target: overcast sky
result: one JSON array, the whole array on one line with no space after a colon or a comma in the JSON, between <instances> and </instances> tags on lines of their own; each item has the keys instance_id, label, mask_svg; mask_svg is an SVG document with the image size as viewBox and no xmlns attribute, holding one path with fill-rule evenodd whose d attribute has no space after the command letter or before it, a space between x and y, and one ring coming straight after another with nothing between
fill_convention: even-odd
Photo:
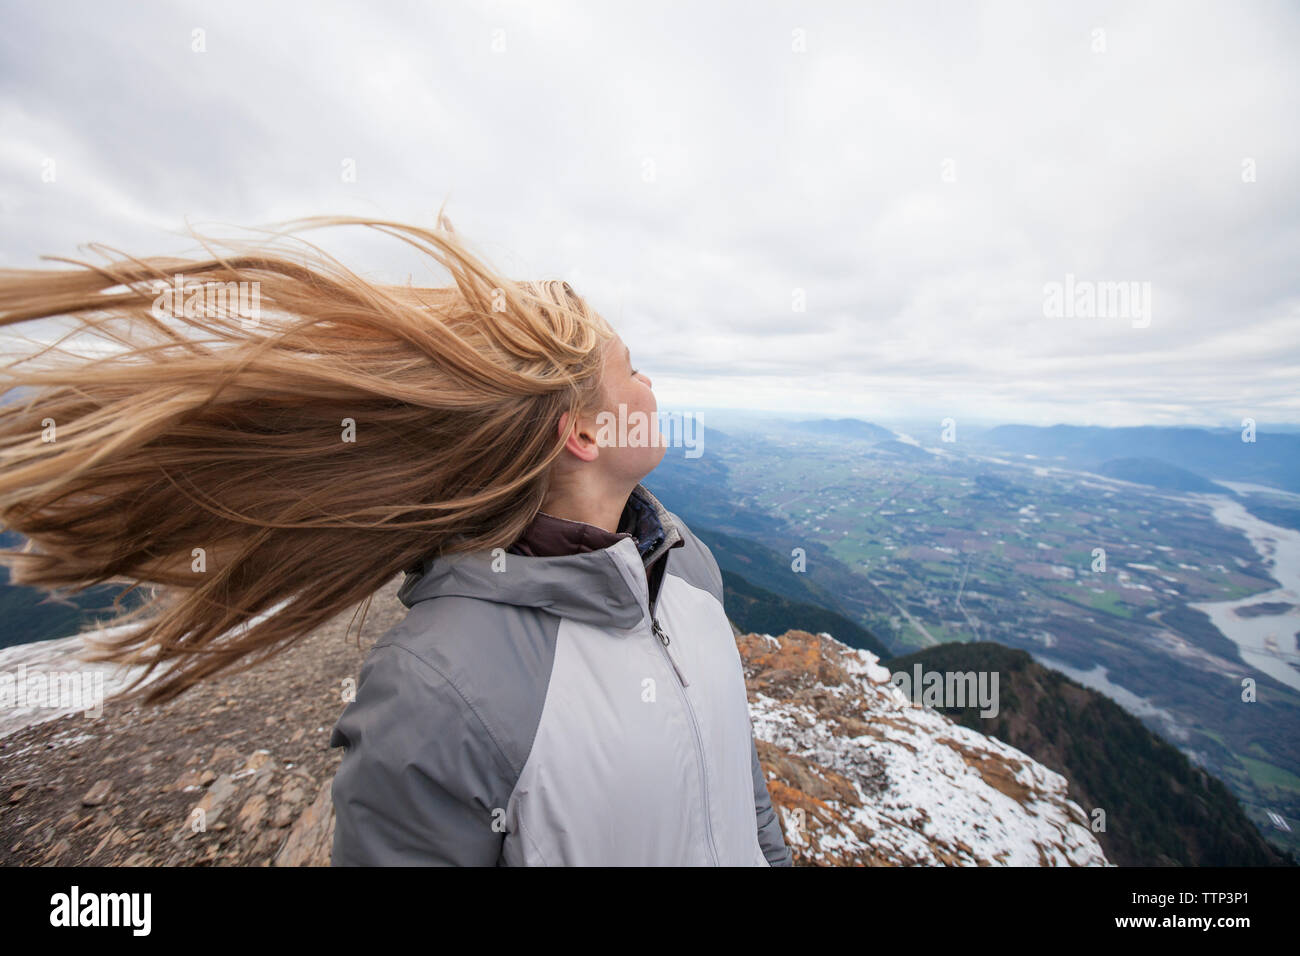
<instances>
[{"instance_id":1,"label":"overcast sky","mask_svg":"<svg viewBox=\"0 0 1300 956\"><path fill-rule=\"evenodd\" d=\"M828 3L824 2L24 3L0 1L0 266L37 266L40 254L91 256L80 244L99 241L142 256L191 249L184 224L218 233L306 214L373 214L430 225L441 202L458 231L511 277L565 277L617 326L667 411L718 406L796 409L881 420L944 418L1111 425L1300 422L1300 7L1286 3ZM1127 282L1150 312L1051 316L1044 288L1069 276L1083 284ZM379 279L443 280L404 255L397 241L350 238L308 235Z\"/></svg>"}]
</instances>

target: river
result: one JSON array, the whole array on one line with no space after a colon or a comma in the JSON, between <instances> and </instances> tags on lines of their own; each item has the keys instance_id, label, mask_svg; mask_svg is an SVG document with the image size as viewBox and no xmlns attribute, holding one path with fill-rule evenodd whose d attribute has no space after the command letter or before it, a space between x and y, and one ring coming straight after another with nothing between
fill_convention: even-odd
<instances>
[{"instance_id":1,"label":"river","mask_svg":"<svg viewBox=\"0 0 1300 956\"><path fill-rule=\"evenodd\" d=\"M1192 499L1211 506L1214 517L1221 525L1242 531L1259 554L1271 577L1279 583L1280 587L1234 601L1197 603L1188 605L1207 614L1218 629L1238 646L1242 659L1258 670L1295 689L1300 689L1300 671L1287 662L1300 662L1296 636L1300 629L1300 532L1264 522L1248 512L1240 502L1223 495L1194 495ZM1293 606L1283 614L1264 614L1254 617L1239 617L1235 610L1271 602L1283 602ZM1241 485L1242 491L1253 486Z\"/></svg>"}]
</instances>

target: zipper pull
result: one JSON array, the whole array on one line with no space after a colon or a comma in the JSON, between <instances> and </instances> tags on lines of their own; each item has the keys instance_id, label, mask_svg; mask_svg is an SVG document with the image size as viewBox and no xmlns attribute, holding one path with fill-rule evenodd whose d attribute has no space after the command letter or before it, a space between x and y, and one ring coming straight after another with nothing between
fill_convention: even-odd
<instances>
[{"instance_id":1,"label":"zipper pull","mask_svg":"<svg viewBox=\"0 0 1300 956\"><path fill-rule=\"evenodd\" d=\"M669 638L665 631L664 631L656 618L652 616L652 628L654 632L664 646L667 647L670 642Z\"/></svg>"}]
</instances>

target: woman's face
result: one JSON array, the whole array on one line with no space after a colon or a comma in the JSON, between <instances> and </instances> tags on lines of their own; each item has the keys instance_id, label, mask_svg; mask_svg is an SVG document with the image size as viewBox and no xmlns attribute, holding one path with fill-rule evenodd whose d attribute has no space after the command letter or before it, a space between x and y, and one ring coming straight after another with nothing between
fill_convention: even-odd
<instances>
[{"instance_id":1,"label":"woman's face","mask_svg":"<svg viewBox=\"0 0 1300 956\"><path fill-rule=\"evenodd\" d=\"M659 464L667 450L657 422L657 404L649 377L635 368L628 346L617 335L606 347L603 384L606 398L606 413L598 417L597 426L603 425L600 458L605 459L609 474L623 480L639 481Z\"/></svg>"}]
</instances>

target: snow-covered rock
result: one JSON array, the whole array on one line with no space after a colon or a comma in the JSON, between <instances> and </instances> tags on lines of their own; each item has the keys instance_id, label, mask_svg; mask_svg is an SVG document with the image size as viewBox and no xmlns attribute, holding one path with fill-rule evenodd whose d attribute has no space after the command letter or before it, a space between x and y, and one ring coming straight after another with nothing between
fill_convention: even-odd
<instances>
[{"instance_id":1,"label":"snow-covered rock","mask_svg":"<svg viewBox=\"0 0 1300 956\"><path fill-rule=\"evenodd\" d=\"M739 636L759 754L768 778L768 788L798 865L1109 865L1081 807L1068 798L1065 778L1001 741L959 725L934 709L914 705L890 680L889 672L872 653L846 646L828 634L813 635L796 629L777 638L759 633Z\"/></svg>"}]
</instances>

